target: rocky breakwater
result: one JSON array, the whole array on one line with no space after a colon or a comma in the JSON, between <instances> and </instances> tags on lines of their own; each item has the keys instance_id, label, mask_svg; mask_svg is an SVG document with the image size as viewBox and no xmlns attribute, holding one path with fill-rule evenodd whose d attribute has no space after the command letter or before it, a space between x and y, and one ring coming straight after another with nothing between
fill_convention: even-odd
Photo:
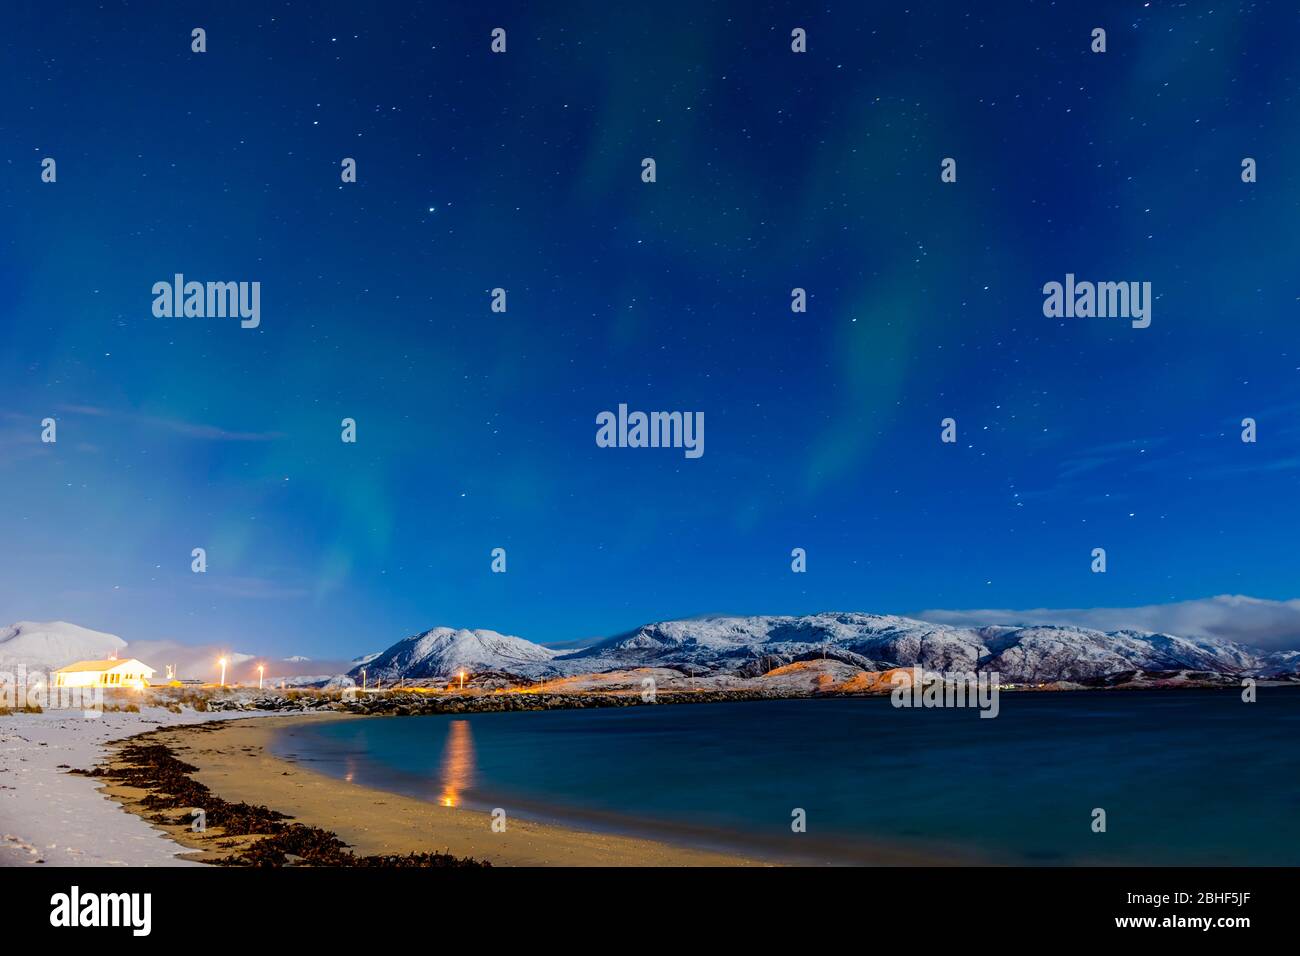
<instances>
[{"instance_id":1,"label":"rocky breakwater","mask_svg":"<svg viewBox=\"0 0 1300 956\"><path fill-rule=\"evenodd\" d=\"M250 697L215 698L207 702L207 710L217 712L267 711L281 713L332 712L379 716L404 716L664 705L669 704L696 704L778 699L793 696L787 692L755 690L701 690L686 692L658 692L652 701L643 700L641 693L585 693L563 694L531 692L474 694L428 693L394 691L347 694L266 694Z\"/></svg>"}]
</instances>

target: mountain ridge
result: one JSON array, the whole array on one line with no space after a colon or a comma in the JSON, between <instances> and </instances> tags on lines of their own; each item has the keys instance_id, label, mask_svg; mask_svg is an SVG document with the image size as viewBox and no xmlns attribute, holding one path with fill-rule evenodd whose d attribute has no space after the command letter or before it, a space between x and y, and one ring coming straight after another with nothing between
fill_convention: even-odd
<instances>
[{"instance_id":1,"label":"mountain ridge","mask_svg":"<svg viewBox=\"0 0 1300 956\"><path fill-rule=\"evenodd\" d=\"M0 665L18 666L40 669L64 666L78 660L107 658L110 654L118 654L128 646L126 641L115 635L90 629L63 621L38 622L30 621L18 621L11 625L0 627Z\"/></svg>"},{"instance_id":2,"label":"mountain ridge","mask_svg":"<svg viewBox=\"0 0 1300 956\"><path fill-rule=\"evenodd\" d=\"M550 674L549 661L560 653L522 638L484 629L462 629L439 626L402 639L364 663L358 663L346 675L360 681L362 670L370 681L386 681L424 679L449 679L463 672L497 671L532 679Z\"/></svg>"},{"instance_id":3,"label":"mountain ridge","mask_svg":"<svg viewBox=\"0 0 1300 956\"><path fill-rule=\"evenodd\" d=\"M711 616L651 623L575 650L556 649L492 631L467 631L438 627L402 640L381 654L383 670L371 666L366 672L385 680L453 678L461 671L488 671L531 679L663 666L696 676L724 674L751 678L783 665L824 656L871 672L919 665L929 670L946 672L995 671L1006 681L1033 682L1092 680L1123 672L1185 670L1251 677L1296 672L1300 659L1294 652L1271 652L1216 638L1186 638L1126 628L1108 632L1066 625L986 625L968 628L891 615L874 615L861 612L824 612L810 615Z\"/></svg>"}]
</instances>

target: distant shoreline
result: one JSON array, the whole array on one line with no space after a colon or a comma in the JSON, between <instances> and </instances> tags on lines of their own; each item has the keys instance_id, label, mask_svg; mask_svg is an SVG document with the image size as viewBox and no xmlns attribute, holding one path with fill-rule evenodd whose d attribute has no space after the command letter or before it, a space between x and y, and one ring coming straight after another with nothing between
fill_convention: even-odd
<instances>
[{"instance_id":1,"label":"distant shoreline","mask_svg":"<svg viewBox=\"0 0 1300 956\"><path fill-rule=\"evenodd\" d=\"M368 716L403 716L632 707L809 699L888 698L897 689L890 676L909 667L882 672L857 672L849 680L820 684L825 678L813 662L782 667L787 682L765 686L710 687L660 689L647 701L634 678L636 671L619 673L620 683L595 688L552 690L517 687L449 689L408 685L385 688L330 690L309 688L257 691L247 688L228 688L205 702L211 710L297 712L326 711ZM1159 679L1104 685L1089 685L1060 681L998 685L998 694L1027 694L1081 692L1131 692L1205 690L1240 693L1241 683L1221 677L1214 679ZM1295 681L1259 679L1258 686L1296 687ZM167 689L155 688L155 692L166 696ZM204 688L210 696L215 690Z\"/></svg>"}]
</instances>

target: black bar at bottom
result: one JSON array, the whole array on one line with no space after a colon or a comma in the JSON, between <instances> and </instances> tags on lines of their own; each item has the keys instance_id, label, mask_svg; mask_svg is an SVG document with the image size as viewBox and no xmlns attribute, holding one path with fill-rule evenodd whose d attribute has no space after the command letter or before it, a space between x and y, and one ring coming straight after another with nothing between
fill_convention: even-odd
<instances>
[{"instance_id":1,"label":"black bar at bottom","mask_svg":"<svg viewBox=\"0 0 1300 956\"><path fill-rule=\"evenodd\" d=\"M1010 868L522 869L454 870L248 869L200 867L131 870L35 868L0 870L7 931L142 942L177 939L218 945L228 939L341 944L457 940L467 944L490 941L664 939L695 931L726 931L732 939L769 940L773 925L815 937L862 933L871 938L971 938L991 941L1028 934L1068 934L1068 938L1107 936L1204 937L1228 942L1254 932L1279 933L1294 925L1295 869L1282 868ZM143 921L143 896L130 911L121 897L102 905L106 922L118 908L120 926L53 926L52 919L70 924L74 888L83 913L88 895L149 893L148 935L135 935Z\"/></svg>"}]
</instances>

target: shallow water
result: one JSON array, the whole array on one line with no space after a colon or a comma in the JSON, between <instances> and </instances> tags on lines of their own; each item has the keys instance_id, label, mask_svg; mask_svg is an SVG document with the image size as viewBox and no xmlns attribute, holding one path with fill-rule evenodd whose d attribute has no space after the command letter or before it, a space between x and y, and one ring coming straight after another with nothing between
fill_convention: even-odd
<instances>
[{"instance_id":1,"label":"shallow water","mask_svg":"<svg viewBox=\"0 0 1300 956\"><path fill-rule=\"evenodd\" d=\"M886 698L773 701L447 716L374 718L284 728L275 739L271 751L355 782L449 805L505 809L509 815L669 839L690 845L738 849L758 855L823 862L935 861L1056 864L1300 864L1300 690L1262 687L1257 704L1244 704L1236 691L1004 693L997 719L979 719L977 710L896 710ZM791 832L792 812L806 811L807 833ZM1094 807L1106 811L1106 833L1092 832Z\"/></svg>"}]
</instances>

